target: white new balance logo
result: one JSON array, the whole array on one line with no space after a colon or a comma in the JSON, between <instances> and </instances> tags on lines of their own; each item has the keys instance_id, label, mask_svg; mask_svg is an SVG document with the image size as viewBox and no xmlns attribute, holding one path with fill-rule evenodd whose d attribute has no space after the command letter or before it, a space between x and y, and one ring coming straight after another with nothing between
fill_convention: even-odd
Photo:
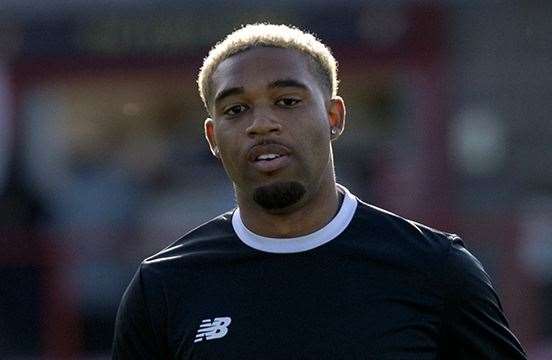
<instances>
[{"instance_id":1,"label":"white new balance logo","mask_svg":"<svg viewBox=\"0 0 552 360\"><path fill-rule=\"evenodd\" d=\"M228 327L231 322L231 317L217 317L212 321L209 319L202 320L202 322L197 332L194 342L198 342L203 341L203 339L209 340L221 338L225 336L228 331Z\"/></svg>"}]
</instances>

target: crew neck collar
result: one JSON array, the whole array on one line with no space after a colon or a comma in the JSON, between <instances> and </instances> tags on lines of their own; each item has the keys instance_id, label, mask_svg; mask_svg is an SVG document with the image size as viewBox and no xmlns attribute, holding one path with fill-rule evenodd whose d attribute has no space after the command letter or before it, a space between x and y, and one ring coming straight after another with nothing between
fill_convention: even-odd
<instances>
[{"instance_id":1,"label":"crew neck collar","mask_svg":"<svg viewBox=\"0 0 552 360\"><path fill-rule=\"evenodd\" d=\"M343 192L343 201L338 212L328 224L321 228L309 234L297 237L285 238L274 238L262 236L254 233L245 226L241 218L239 206L234 212L232 216L232 224L235 232L241 241L250 247L264 252L275 253L294 253L307 251L320 246L334 239L344 231L352 219L357 206L357 200L355 196L350 193L348 189L339 184L336 184L340 192Z\"/></svg>"}]
</instances>

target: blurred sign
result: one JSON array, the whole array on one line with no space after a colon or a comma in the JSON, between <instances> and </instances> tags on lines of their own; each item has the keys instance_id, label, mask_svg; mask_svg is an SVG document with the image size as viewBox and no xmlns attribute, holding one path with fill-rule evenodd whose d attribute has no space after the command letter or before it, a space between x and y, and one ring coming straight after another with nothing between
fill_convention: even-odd
<instances>
[{"instance_id":1,"label":"blurred sign","mask_svg":"<svg viewBox=\"0 0 552 360\"><path fill-rule=\"evenodd\" d=\"M200 47L207 47L212 45L226 34L246 23L259 22L284 23L303 27L319 36L334 46L353 46L375 54L382 53L392 57L419 54L434 54L439 47L442 36L441 12L438 8L427 6L393 7L384 10L359 4L345 4L337 12L332 8L302 3L265 6L251 4L247 6L225 3L212 6L196 4L170 12L166 9L162 11L135 9L119 10L105 14L76 13L59 17L36 18L23 24L23 42L20 55L29 56L65 56L84 55L115 56L161 54L175 55Z\"/></svg>"}]
</instances>

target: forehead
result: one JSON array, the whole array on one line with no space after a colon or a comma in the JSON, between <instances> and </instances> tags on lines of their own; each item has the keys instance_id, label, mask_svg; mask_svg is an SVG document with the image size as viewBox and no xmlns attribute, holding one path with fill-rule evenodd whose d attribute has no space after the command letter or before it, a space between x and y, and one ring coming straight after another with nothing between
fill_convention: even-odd
<instances>
[{"instance_id":1,"label":"forehead","mask_svg":"<svg viewBox=\"0 0 552 360\"><path fill-rule=\"evenodd\" d=\"M232 56L222 61L215 70L212 76L212 93L214 96L225 89L236 87L242 87L246 90L250 88L266 86L276 80L291 79L299 81L312 88L316 82L310 64L309 56L293 49L262 47L250 49Z\"/></svg>"}]
</instances>

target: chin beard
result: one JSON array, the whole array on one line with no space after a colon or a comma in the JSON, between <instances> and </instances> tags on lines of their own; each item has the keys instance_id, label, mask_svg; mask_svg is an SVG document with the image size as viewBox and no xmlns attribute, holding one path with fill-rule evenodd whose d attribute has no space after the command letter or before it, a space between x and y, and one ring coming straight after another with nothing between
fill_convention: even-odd
<instances>
[{"instance_id":1,"label":"chin beard","mask_svg":"<svg viewBox=\"0 0 552 360\"><path fill-rule=\"evenodd\" d=\"M298 182L280 182L269 185L260 187L255 190L253 196L255 202L266 210L278 210L287 208L295 204L301 200L306 191L305 187Z\"/></svg>"}]
</instances>

